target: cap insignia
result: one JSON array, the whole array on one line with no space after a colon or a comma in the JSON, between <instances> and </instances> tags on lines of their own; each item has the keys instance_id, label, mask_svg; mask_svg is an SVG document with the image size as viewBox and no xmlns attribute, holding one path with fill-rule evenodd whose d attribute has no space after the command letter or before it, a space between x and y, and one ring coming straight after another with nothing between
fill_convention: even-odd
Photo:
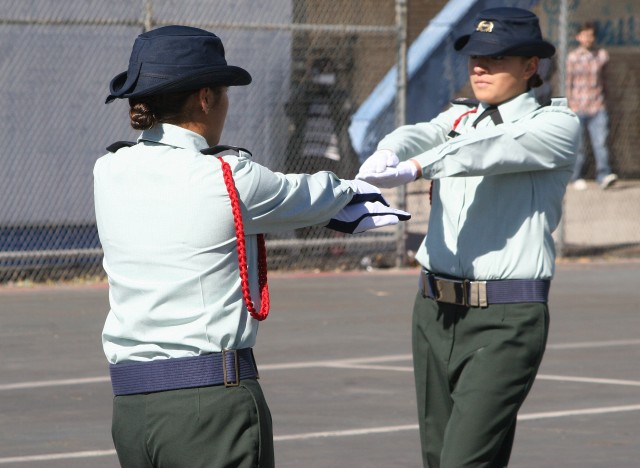
<instances>
[{"instance_id":1,"label":"cap insignia","mask_svg":"<svg viewBox=\"0 0 640 468\"><path fill-rule=\"evenodd\" d=\"M476 31L483 32L488 32L488 33L492 32L494 26L493 22L484 20L479 22Z\"/></svg>"}]
</instances>

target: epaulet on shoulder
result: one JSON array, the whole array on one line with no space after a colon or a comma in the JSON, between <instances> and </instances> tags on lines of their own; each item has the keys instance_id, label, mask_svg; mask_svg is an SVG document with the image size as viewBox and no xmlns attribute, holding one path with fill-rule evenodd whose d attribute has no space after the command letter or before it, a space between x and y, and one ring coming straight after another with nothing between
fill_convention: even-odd
<instances>
[{"instance_id":1,"label":"epaulet on shoulder","mask_svg":"<svg viewBox=\"0 0 640 468\"><path fill-rule=\"evenodd\" d=\"M450 101L452 103L450 104L459 105L463 105L472 108L478 107L480 102L476 99L468 98L464 97L460 97Z\"/></svg>"},{"instance_id":2,"label":"epaulet on shoulder","mask_svg":"<svg viewBox=\"0 0 640 468\"><path fill-rule=\"evenodd\" d=\"M225 152L233 152L240 153L241 151L248 154L250 156L252 156L251 152L244 148L226 145L217 145L212 147L201 150L201 153L205 155L218 155Z\"/></svg>"},{"instance_id":3,"label":"epaulet on shoulder","mask_svg":"<svg viewBox=\"0 0 640 468\"><path fill-rule=\"evenodd\" d=\"M118 141L114 143L113 143L106 147L106 150L111 153L114 153L120 149L125 147L129 147L133 146L137 144L136 142L128 141Z\"/></svg>"},{"instance_id":4,"label":"epaulet on shoulder","mask_svg":"<svg viewBox=\"0 0 640 468\"><path fill-rule=\"evenodd\" d=\"M553 97L545 104L548 106L567 106L567 102L566 98L562 97Z\"/></svg>"}]
</instances>

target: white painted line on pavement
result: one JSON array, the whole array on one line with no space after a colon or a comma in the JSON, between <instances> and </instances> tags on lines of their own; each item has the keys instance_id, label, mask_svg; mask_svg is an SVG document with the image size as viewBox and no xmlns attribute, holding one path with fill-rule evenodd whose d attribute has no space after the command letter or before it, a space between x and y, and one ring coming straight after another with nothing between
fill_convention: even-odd
<instances>
[{"instance_id":1,"label":"white painted line on pavement","mask_svg":"<svg viewBox=\"0 0 640 468\"><path fill-rule=\"evenodd\" d=\"M335 360L312 361L274 364L259 365L259 370L280 370L304 368L317 367L333 367L347 365L401 361L412 360L412 354L401 354L399 355L387 355L363 358L354 358Z\"/></svg>"},{"instance_id":2,"label":"white painted line on pavement","mask_svg":"<svg viewBox=\"0 0 640 468\"><path fill-rule=\"evenodd\" d=\"M306 433L274 437L274 441L280 442L285 441L301 440L331 437L339 437L361 435L397 432L409 430L418 430L418 424L410 425L392 426L363 429L357 429ZM532 413L519 415L517 419L522 421L555 418L572 416L602 414L621 412L640 411L640 405L594 408L551 412Z\"/></svg>"},{"instance_id":3,"label":"white painted line on pavement","mask_svg":"<svg viewBox=\"0 0 640 468\"><path fill-rule=\"evenodd\" d=\"M640 386L640 381L613 379L591 378L553 375L540 374L535 379L548 380L569 382L596 383L612 385L635 386Z\"/></svg>"},{"instance_id":4,"label":"white painted line on pavement","mask_svg":"<svg viewBox=\"0 0 640 468\"><path fill-rule=\"evenodd\" d=\"M99 450L91 451L71 452L25 456L0 458L0 464L17 463L23 463L41 461L46 461L66 459L89 458L112 456L116 454L116 450L113 449L109 450Z\"/></svg>"},{"instance_id":5,"label":"white painted line on pavement","mask_svg":"<svg viewBox=\"0 0 640 468\"><path fill-rule=\"evenodd\" d=\"M73 385L86 384L102 382L109 382L111 377L105 376L103 377L82 378L74 379L48 380L42 381L23 382L10 384L0 384L0 391L5 390L28 389L42 387Z\"/></svg>"},{"instance_id":6,"label":"white painted line on pavement","mask_svg":"<svg viewBox=\"0 0 640 468\"><path fill-rule=\"evenodd\" d=\"M288 370L319 367L334 368L345 368L398 371L408 372L413 370L408 366L366 366L370 364L412 360L412 354L399 354L360 358L352 358L336 360L309 361L273 364L259 365L259 370ZM99 377L24 382L8 384L0 384L0 391L6 390L27 389L43 387L74 385L108 382L110 377ZM560 344L550 344L546 348L558 350L640 345L640 340L612 340L606 341L581 342ZM548 380L561 380L592 383L608 383L618 385L637 385L636 381L605 379L598 379L564 376L544 376Z\"/></svg>"},{"instance_id":7,"label":"white painted line on pavement","mask_svg":"<svg viewBox=\"0 0 640 468\"><path fill-rule=\"evenodd\" d=\"M305 440L322 438L356 436L361 435L378 434L418 430L418 424L411 424L407 425L388 426L369 428L341 430L295 434L291 435L275 436L273 441L281 442ZM606 414L620 412L640 411L640 405L630 405L626 406L620 406L561 411L524 414L518 416L518 420L524 421L585 415ZM92 458L116 455L115 450L90 451L61 453L14 457L0 458L0 464L17 463L79 458Z\"/></svg>"},{"instance_id":8,"label":"white painted line on pavement","mask_svg":"<svg viewBox=\"0 0 640 468\"><path fill-rule=\"evenodd\" d=\"M629 405L627 406L619 406L611 407L593 408L578 410L572 410L549 412L534 413L519 415L517 419L520 420L533 420L551 418L586 415L605 414L610 413L623 412L640 411L640 405Z\"/></svg>"},{"instance_id":9,"label":"white painted line on pavement","mask_svg":"<svg viewBox=\"0 0 640 468\"><path fill-rule=\"evenodd\" d=\"M338 363L330 367L333 367L331 368L348 369L376 370L390 371L413 372L413 367L403 366L383 366L363 364Z\"/></svg>"},{"instance_id":10,"label":"white painted line on pavement","mask_svg":"<svg viewBox=\"0 0 640 468\"><path fill-rule=\"evenodd\" d=\"M341 437L373 434L399 432L409 430L418 430L418 424L409 424L411 425L392 426L371 428L342 430L306 433L281 436L275 436L273 441L280 442L285 441L314 439L332 437Z\"/></svg>"},{"instance_id":11,"label":"white painted line on pavement","mask_svg":"<svg viewBox=\"0 0 640 468\"><path fill-rule=\"evenodd\" d=\"M582 342L569 343L557 344L548 344L546 349L553 349L557 350L570 349L596 348L607 347L640 345L640 340L635 339L633 340L616 340L604 341Z\"/></svg>"}]
</instances>

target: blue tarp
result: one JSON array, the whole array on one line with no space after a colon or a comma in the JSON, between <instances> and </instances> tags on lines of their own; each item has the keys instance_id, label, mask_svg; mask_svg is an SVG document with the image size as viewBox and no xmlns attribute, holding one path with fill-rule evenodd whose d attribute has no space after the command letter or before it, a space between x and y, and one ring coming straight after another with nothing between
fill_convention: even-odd
<instances>
[{"instance_id":1,"label":"blue tarp","mask_svg":"<svg viewBox=\"0 0 640 468\"><path fill-rule=\"evenodd\" d=\"M468 83L467 58L455 52L453 45L456 38L464 33L472 30L474 17L480 10L501 6L513 6L531 9L539 0L451 0L416 39L408 50L407 59L407 74L406 123L410 124L431 119L443 110L458 91ZM395 105L397 69L393 67L387 74L352 117L349 133L353 147L362 161L376 149L377 142L395 128Z\"/></svg>"}]
</instances>

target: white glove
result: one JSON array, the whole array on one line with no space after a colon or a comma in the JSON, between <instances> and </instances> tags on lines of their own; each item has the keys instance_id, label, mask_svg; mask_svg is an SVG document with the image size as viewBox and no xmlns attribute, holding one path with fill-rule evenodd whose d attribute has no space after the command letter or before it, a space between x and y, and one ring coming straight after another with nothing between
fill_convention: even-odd
<instances>
[{"instance_id":1,"label":"white glove","mask_svg":"<svg viewBox=\"0 0 640 468\"><path fill-rule=\"evenodd\" d=\"M412 216L407 212L391 208L379 201L366 201L360 202L350 203L334 216L326 226L327 228L341 232L351 234L357 234L375 228L396 224L400 221L406 221Z\"/></svg>"},{"instance_id":2,"label":"white glove","mask_svg":"<svg viewBox=\"0 0 640 468\"><path fill-rule=\"evenodd\" d=\"M363 180L349 180L345 182L349 183L354 191L354 195L349 204L349 205L358 203L371 202L379 202L388 207L390 205L377 187Z\"/></svg>"},{"instance_id":3,"label":"white glove","mask_svg":"<svg viewBox=\"0 0 640 468\"><path fill-rule=\"evenodd\" d=\"M380 192L380 189L374 185L371 185L370 183L363 180L347 180L356 195L380 195L380 197L372 197L376 200L380 198L385 199Z\"/></svg>"},{"instance_id":4,"label":"white glove","mask_svg":"<svg viewBox=\"0 0 640 468\"><path fill-rule=\"evenodd\" d=\"M359 174L379 173L383 172L390 167L396 167L400 162L396 154L392 150L386 149L382 149L374 152L361 166L359 170Z\"/></svg>"},{"instance_id":5,"label":"white glove","mask_svg":"<svg viewBox=\"0 0 640 468\"><path fill-rule=\"evenodd\" d=\"M397 155L390 150L383 149L377 151L364 162L360 168L358 173L356 179L363 180L381 188L391 188L400 186L416 180L418 170L414 163L410 161L399 162Z\"/></svg>"}]
</instances>

